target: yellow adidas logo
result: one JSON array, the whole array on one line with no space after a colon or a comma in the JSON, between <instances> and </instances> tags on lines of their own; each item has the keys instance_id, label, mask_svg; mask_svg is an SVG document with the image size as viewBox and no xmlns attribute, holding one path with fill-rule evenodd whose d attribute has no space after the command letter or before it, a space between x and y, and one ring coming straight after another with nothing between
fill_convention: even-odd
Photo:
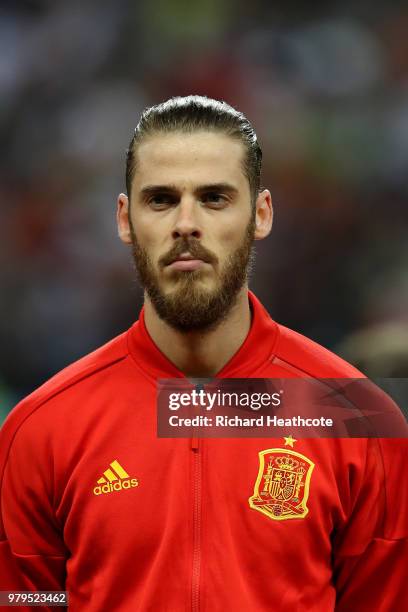
<instances>
[{"instance_id":1,"label":"yellow adidas logo","mask_svg":"<svg viewBox=\"0 0 408 612\"><path fill-rule=\"evenodd\" d=\"M93 492L95 495L106 494L124 489L128 489L132 487L137 487L139 483L137 479L130 477L117 460L113 460L109 465L111 466L102 474L104 474L97 482L97 486L94 487Z\"/></svg>"}]
</instances>

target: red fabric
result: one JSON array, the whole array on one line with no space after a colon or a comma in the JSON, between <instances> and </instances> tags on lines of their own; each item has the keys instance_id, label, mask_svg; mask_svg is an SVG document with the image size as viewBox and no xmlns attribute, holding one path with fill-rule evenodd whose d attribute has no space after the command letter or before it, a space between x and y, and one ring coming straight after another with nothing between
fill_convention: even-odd
<instances>
[{"instance_id":1,"label":"red fabric","mask_svg":"<svg viewBox=\"0 0 408 612\"><path fill-rule=\"evenodd\" d=\"M249 506L248 499L253 495L259 467L259 452L268 449L286 449L283 439L158 439L156 433L156 379L183 376L154 345L145 329L142 311L140 319L128 332L64 370L20 403L11 413L2 428L0 450L1 504L0 539L0 590L23 588L30 590L69 590L70 610L133 612L150 610L215 612L230 608L242 612L283 611L389 611L408 607L404 568L407 564L406 444L403 440L331 439L300 439L293 448L315 464L310 483L306 517L276 521ZM324 377L362 377L357 370L317 344L273 322L252 293L253 325L243 345L217 377L268 378L301 376ZM94 493L97 482L115 459L127 473L116 491Z\"/></svg>"}]
</instances>

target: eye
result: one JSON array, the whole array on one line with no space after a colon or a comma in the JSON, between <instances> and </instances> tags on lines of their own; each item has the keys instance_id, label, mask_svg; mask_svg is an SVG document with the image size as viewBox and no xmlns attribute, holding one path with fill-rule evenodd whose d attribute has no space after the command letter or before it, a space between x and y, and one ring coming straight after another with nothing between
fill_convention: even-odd
<instances>
[{"instance_id":1,"label":"eye","mask_svg":"<svg viewBox=\"0 0 408 612\"><path fill-rule=\"evenodd\" d=\"M223 208L227 203L227 198L226 196L216 192L206 192L201 197L201 201L207 205L213 208Z\"/></svg>"},{"instance_id":2,"label":"eye","mask_svg":"<svg viewBox=\"0 0 408 612\"><path fill-rule=\"evenodd\" d=\"M163 210L171 206L175 203L175 199L173 195L163 193L161 194L156 194L152 196L148 199L148 203L151 208L155 210Z\"/></svg>"}]
</instances>

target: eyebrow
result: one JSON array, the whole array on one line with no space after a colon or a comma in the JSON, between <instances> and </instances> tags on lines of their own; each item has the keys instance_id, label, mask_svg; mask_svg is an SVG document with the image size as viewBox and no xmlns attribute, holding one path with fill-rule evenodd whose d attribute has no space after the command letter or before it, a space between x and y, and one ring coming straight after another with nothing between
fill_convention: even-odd
<instances>
[{"instance_id":1,"label":"eyebrow","mask_svg":"<svg viewBox=\"0 0 408 612\"><path fill-rule=\"evenodd\" d=\"M194 190L194 194L201 194L205 192L225 192L231 195L238 195L238 189L230 183L224 182L219 183L215 183L199 185ZM161 185L147 185L140 190L140 195L145 198L158 193L180 194L180 188L173 184Z\"/></svg>"}]
</instances>

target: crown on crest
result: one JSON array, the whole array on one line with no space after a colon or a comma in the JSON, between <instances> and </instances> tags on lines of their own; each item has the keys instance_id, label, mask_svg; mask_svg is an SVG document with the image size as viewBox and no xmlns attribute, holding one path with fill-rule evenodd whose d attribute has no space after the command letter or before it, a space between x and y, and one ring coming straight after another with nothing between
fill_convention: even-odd
<instances>
[{"instance_id":1,"label":"crown on crest","mask_svg":"<svg viewBox=\"0 0 408 612\"><path fill-rule=\"evenodd\" d=\"M292 471L296 469L299 465L299 461L289 456L281 456L276 458L275 462L279 467L280 469L284 469Z\"/></svg>"}]
</instances>

